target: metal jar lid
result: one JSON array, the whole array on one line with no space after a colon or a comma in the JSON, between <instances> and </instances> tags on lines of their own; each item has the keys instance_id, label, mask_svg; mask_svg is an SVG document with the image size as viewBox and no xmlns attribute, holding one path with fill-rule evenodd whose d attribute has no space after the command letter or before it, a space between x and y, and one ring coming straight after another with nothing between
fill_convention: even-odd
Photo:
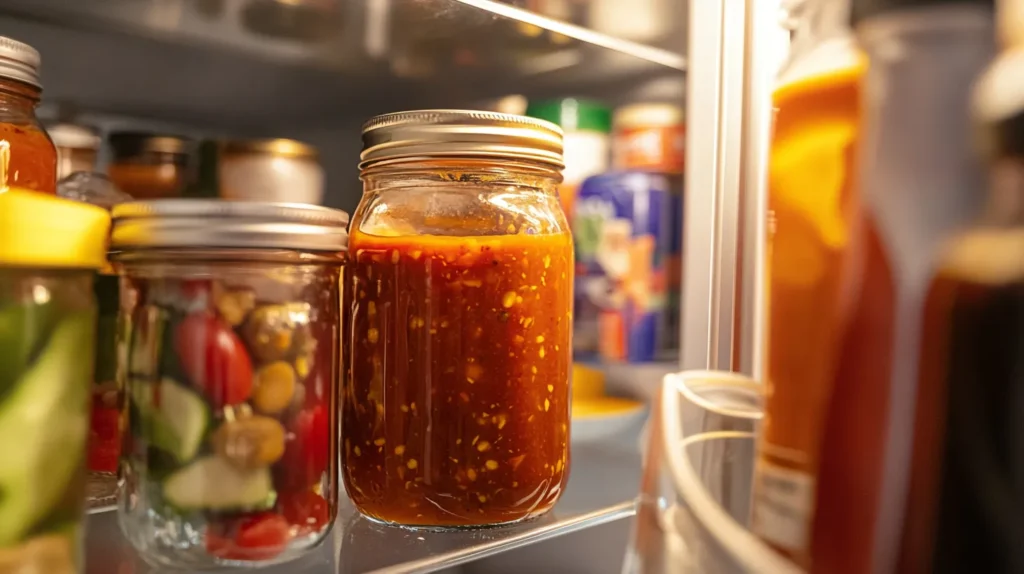
<instances>
[{"instance_id":1,"label":"metal jar lid","mask_svg":"<svg viewBox=\"0 0 1024 574\"><path fill-rule=\"evenodd\" d=\"M287 249L336 252L347 250L349 215L344 211L312 205L293 203L250 202L192 199L165 199L120 204L113 207L113 228L111 238L111 252L153 248L230 248Z\"/></svg>"},{"instance_id":2,"label":"metal jar lid","mask_svg":"<svg viewBox=\"0 0 1024 574\"><path fill-rule=\"evenodd\" d=\"M548 164L559 169L564 168L563 149L563 131L556 125L547 121L524 116L480 111L456 110L421 110L392 113L378 116L365 123L362 130L363 147L359 168L365 169L375 164L421 158L437 158L448 157L529 160Z\"/></svg>"},{"instance_id":3,"label":"metal jar lid","mask_svg":"<svg viewBox=\"0 0 1024 574\"><path fill-rule=\"evenodd\" d=\"M0 36L0 77L22 82L41 89L40 76L41 57L38 51L27 44L5 37Z\"/></svg>"},{"instance_id":4,"label":"metal jar lid","mask_svg":"<svg viewBox=\"0 0 1024 574\"><path fill-rule=\"evenodd\" d=\"M300 159L317 159L319 152L312 146L295 140L285 139L257 139L253 140L229 140L222 143L223 154L253 154Z\"/></svg>"},{"instance_id":5,"label":"metal jar lid","mask_svg":"<svg viewBox=\"0 0 1024 574\"><path fill-rule=\"evenodd\" d=\"M100 145L100 137L95 131L89 127L65 123L58 123L45 126L47 131L53 141L55 146L59 148L67 148L79 150L88 150L97 151Z\"/></svg>"}]
</instances>

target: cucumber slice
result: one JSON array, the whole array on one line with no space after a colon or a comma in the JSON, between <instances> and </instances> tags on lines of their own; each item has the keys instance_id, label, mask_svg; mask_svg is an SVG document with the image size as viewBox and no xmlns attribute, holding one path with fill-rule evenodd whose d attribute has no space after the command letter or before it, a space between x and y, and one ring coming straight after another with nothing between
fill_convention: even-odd
<instances>
[{"instance_id":1,"label":"cucumber slice","mask_svg":"<svg viewBox=\"0 0 1024 574\"><path fill-rule=\"evenodd\" d=\"M180 463L189 462L196 456L211 419L210 409L199 395L168 378L163 378L159 383L152 383L134 379L130 384L132 391L132 399L138 411L140 419L140 431L147 443L170 454Z\"/></svg>"},{"instance_id":2,"label":"cucumber slice","mask_svg":"<svg viewBox=\"0 0 1024 574\"><path fill-rule=\"evenodd\" d=\"M0 547L11 545L23 537L33 526L52 512L61 501L77 473L83 472L83 455L88 434L88 398L91 382L95 317L91 311L66 316L60 321L37 359L14 385L10 393L0 404Z\"/></svg>"},{"instance_id":3,"label":"cucumber slice","mask_svg":"<svg viewBox=\"0 0 1024 574\"><path fill-rule=\"evenodd\" d=\"M28 303L13 303L8 305L0 304L0 397L4 396L24 372L46 342L61 315L52 300L42 304Z\"/></svg>"},{"instance_id":4,"label":"cucumber slice","mask_svg":"<svg viewBox=\"0 0 1024 574\"><path fill-rule=\"evenodd\" d=\"M271 474L268 468L249 470L239 469L218 456L208 456L199 459L171 475L164 483L164 499L176 508L187 511L198 510L217 511L240 510L261 510L272 506L274 502L274 494Z\"/></svg>"}]
</instances>

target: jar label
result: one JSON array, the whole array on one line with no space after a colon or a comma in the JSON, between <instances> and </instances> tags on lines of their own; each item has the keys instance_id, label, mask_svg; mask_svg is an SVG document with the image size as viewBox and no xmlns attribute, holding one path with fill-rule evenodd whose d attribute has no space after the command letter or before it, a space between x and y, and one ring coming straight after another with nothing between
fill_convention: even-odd
<instances>
[{"instance_id":1,"label":"jar label","mask_svg":"<svg viewBox=\"0 0 1024 574\"><path fill-rule=\"evenodd\" d=\"M685 161L685 125L662 127L644 127L621 129L616 133L614 149L614 164L617 169L639 169L656 171L669 174L683 172Z\"/></svg>"},{"instance_id":2,"label":"jar label","mask_svg":"<svg viewBox=\"0 0 1024 574\"><path fill-rule=\"evenodd\" d=\"M809 526L813 509L815 489L815 479L809 474L760 461L755 471L752 522L752 530L763 539L781 548L795 552L803 552L807 549Z\"/></svg>"},{"instance_id":3,"label":"jar label","mask_svg":"<svg viewBox=\"0 0 1024 574\"><path fill-rule=\"evenodd\" d=\"M672 243L672 202L668 177L640 172L620 172L589 178L580 189L574 206L573 231L576 259L573 348L578 358L599 358L611 361L648 362L656 360L666 347L667 315L667 265Z\"/></svg>"}]
</instances>

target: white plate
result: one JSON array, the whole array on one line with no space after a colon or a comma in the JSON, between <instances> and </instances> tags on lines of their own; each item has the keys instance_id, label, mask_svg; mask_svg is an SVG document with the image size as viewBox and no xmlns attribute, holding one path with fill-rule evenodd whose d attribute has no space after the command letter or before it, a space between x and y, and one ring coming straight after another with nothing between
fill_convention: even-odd
<instances>
[{"instance_id":1,"label":"white plate","mask_svg":"<svg viewBox=\"0 0 1024 574\"><path fill-rule=\"evenodd\" d=\"M641 426L647 415L647 406L642 403L638 403L635 408L606 414L589 414L585 416L572 418L571 429L571 439L573 443L595 442L605 440L611 437L620 436L631 430Z\"/></svg>"}]
</instances>

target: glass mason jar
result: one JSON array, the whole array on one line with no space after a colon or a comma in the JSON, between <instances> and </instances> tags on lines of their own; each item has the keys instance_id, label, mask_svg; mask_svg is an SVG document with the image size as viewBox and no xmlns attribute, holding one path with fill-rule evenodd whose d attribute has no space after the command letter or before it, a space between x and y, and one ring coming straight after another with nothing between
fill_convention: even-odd
<instances>
[{"instance_id":1,"label":"glass mason jar","mask_svg":"<svg viewBox=\"0 0 1024 574\"><path fill-rule=\"evenodd\" d=\"M568 479L573 259L572 240L556 191L562 167L562 132L547 121L511 115L462 111L427 111L390 114L373 119L364 127L361 169L365 192L351 225L350 251L352 256L345 289L349 347L342 420L342 469L347 492L360 512L377 521L415 527L472 527L516 522L548 512L560 496Z\"/></svg>"},{"instance_id":2,"label":"glass mason jar","mask_svg":"<svg viewBox=\"0 0 1024 574\"><path fill-rule=\"evenodd\" d=\"M92 287L94 271L104 263L109 217L104 209L14 188L0 192L0 454L0 572L45 572L49 574L71 574L84 571L80 554L85 477L85 454L89 420L88 401L92 373L96 311Z\"/></svg>"},{"instance_id":3,"label":"glass mason jar","mask_svg":"<svg viewBox=\"0 0 1024 574\"><path fill-rule=\"evenodd\" d=\"M119 522L124 533L147 563L189 569L229 565L258 565L289 560L324 539L337 513L337 388L340 342L340 281L346 253L348 215L343 211L293 204L226 202L203 200L161 200L115 205L110 257L122 276L121 315L125 328L117 334L123 363L117 371L127 378L129 421L122 451L123 488L118 493Z\"/></svg>"},{"instance_id":4,"label":"glass mason jar","mask_svg":"<svg viewBox=\"0 0 1024 574\"><path fill-rule=\"evenodd\" d=\"M0 189L11 186L52 194L56 193L57 154L55 146L35 114L35 109L39 103L42 91L39 75L40 55L33 47L5 37L0 37Z\"/></svg>"},{"instance_id":5,"label":"glass mason jar","mask_svg":"<svg viewBox=\"0 0 1024 574\"><path fill-rule=\"evenodd\" d=\"M91 405L91 420L87 459L89 474L86 492L90 508L111 507L115 501L121 440L121 431L124 427L123 387L118 384L116 335L119 317L119 278L111 266L106 263L95 277L94 288L98 311L95 342L95 355ZM81 201L109 210L115 205L132 199L116 188L111 181L102 174L79 170L58 182L57 193L59 197Z\"/></svg>"},{"instance_id":6,"label":"glass mason jar","mask_svg":"<svg viewBox=\"0 0 1024 574\"><path fill-rule=\"evenodd\" d=\"M57 156L57 179L61 180L77 172L90 172L95 171L101 139L95 130L89 127L67 123L48 124L46 129L56 148Z\"/></svg>"},{"instance_id":7,"label":"glass mason jar","mask_svg":"<svg viewBox=\"0 0 1024 574\"><path fill-rule=\"evenodd\" d=\"M122 190L137 199L181 198L190 180L189 166L195 143L183 137L135 132L116 132L109 135L108 141L113 155L107 169L110 179Z\"/></svg>"}]
</instances>

